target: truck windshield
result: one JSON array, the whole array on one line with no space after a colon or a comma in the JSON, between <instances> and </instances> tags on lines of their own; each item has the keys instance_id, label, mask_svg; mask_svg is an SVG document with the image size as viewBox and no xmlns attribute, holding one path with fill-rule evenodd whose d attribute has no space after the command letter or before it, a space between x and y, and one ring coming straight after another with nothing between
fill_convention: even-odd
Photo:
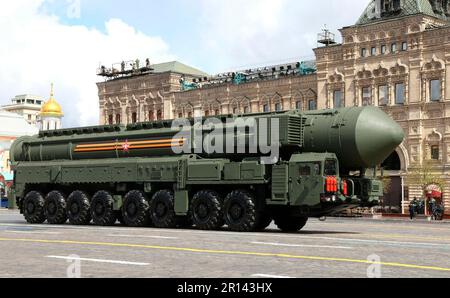
<instances>
[{"instance_id":1,"label":"truck windshield","mask_svg":"<svg viewBox=\"0 0 450 298\"><path fill-rule=\"evenodd\" d=\"M337 164L336 160L328 159L325 162L324 170L324 174L327 176L336 176L337 174Z\"/></svg>"}]
</instances>

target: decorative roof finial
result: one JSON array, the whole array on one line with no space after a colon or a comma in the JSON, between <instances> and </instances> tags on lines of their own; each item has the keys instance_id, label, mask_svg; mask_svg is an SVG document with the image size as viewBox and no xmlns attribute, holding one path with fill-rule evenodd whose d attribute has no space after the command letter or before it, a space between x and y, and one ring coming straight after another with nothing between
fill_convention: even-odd
<instances>
[{"instance_id":1,"label":"decorative roof finial","mask_svg":"<svg viewBox=\"0 0 450 298\"><path fill-rule=\"evenodd\" d=\"M52 99L54 96L54 84L52 81L51 85L51 89L50 96Z\"/></svg>"}]
</instances>

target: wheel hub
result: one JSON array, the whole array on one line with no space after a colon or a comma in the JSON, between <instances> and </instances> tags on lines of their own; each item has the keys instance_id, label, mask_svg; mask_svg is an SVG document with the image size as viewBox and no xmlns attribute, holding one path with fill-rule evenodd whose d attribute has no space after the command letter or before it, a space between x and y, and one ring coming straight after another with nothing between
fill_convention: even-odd
<instances>
[{"instance_id":1,"label":"wheel hub","mask_svg":"<svg viewBox=\"0 0 450 298\"><path fill-rule=\"evenodd\" d=\"M80 210L80 209L78 205L79 204L73 203L70 208L72 214L78 214Z\"/></svg>"},{"instance_id":2,"label":"wheel hub","mask_svg":"<svg viewBox=\"0 0 450 298\"><path fill-rule=\"evenodd\" d=\"M166 208L165 204L161 203L158 203L156 207L156 215L159 217L163 217L166 213Z\"/></svg>"},{"instance_id":3,"label":"wheel hub","mask_svg":"<svg viewBox=\"0 0 450 298\"><path fill-rule=\"evenodd\" d=\"M137 206L133 203L129 203L127 207L127 214L131 216L132 216L136 215L137 211Z\"/></svg>"},{"instance_id":4,"label":"wheel hub","mask_svg":"<svg viewBox=\"0 0 450 298\"><path fill-rule=\"evenodd\" d=\"M29 214L33 213L35 209L35 208L34 204L31 202L30 201L27 205L27 210Z\"/></svg>"},{"instance_id":5,"label":"wheel hub","mask_svg":"<svg viewBox=\"0 0 450 298\"><path fill-rule=\"evenodd\" d=\"M101 215L103 214L105 209L103 205L99 203L97 204L96 204L95 208L95 212L97 215Z\"/></svg>"},{"instance_id":6,"label":"wheel hub","mask_svg":"<svg viewBox=\"0 0 450 298\"><path fill-rule=\"evenodd\" d=\"M57 208L55 203L54 202L50 202L48 205L48 210L49 214L54 215L56 212Z\"/></svg>"},{"instance_id":7,"label":"wheel hub","mask_svg":"<svg viewBox=\"0 0 450 298\"><path fill-rule=\"evenodd\" d=\"M201 219L205 219L208 215L209 213L209 209L206 204L200 204L197 209L197 214Z\"/></svg>"},{"instance_id":8,"label":"wheel hub","mask_svg":"<svg viewBox=\"0 0 450 298\"><path fill-rule=\"evenodd\" d=\"M243 213L243 211L240 205L238 204L233 204L231 208L230 209L230 214L233 220L237 220L241 218Z\"/></svg>"}]
</instances>

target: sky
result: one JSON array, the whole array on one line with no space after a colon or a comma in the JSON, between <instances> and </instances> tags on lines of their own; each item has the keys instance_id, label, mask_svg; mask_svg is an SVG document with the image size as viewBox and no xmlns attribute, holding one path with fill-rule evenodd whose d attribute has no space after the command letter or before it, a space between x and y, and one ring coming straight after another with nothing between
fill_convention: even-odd
<instances>
[{"instance_id":1,"label":"sky","mask_svg":"<svg viewBox=\"0 0 450 298\"><path fill-rule=\"evenodd\" d=\"M96 76L96 70L101 64L110 65L124 60L149 59L154 63L177 60L211 74L265 65L314 59L313 48L317 46L317 34L325 26L339 37L338 29L355 23L370 0L169 0L14 0L0 0L0 105L8 104L16 94L35 94L48 98L51 81L55 83L55 97L62 106L65 114L63 125L69 127L98 124L99 112L96 82L103 80Z\"/></svg>"}]
</instances>

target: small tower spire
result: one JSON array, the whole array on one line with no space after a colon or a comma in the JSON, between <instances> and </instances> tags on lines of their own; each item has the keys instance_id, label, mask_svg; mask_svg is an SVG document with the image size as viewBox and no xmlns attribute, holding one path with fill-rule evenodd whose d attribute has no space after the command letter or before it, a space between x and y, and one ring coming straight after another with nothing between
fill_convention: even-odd
<instances>
[{"instance_id":1,"label":"small tower spire","mask_svg":"<svg viewBox=\"0 0 450 298\"><path fill-rule=\"evenodd\" d=\"M52 81L51 85L50 98L54 98L54 84Z\"/></svg>"}]
</instances>

